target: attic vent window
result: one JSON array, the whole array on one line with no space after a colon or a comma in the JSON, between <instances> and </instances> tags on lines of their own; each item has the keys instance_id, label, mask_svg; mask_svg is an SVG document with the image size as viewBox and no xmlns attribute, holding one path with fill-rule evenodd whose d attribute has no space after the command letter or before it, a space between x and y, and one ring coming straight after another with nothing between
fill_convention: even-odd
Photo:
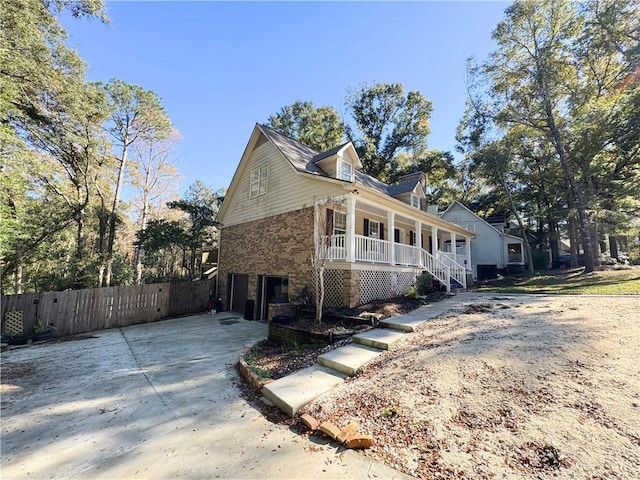
<instances>
[{"instance_id":1,"label":"attic vent window","mask_svg":"<svg viewBox=\"0 0 640 480\"><path fill-rule=\"evenodd\" d=\"M414 194L412 194L411 197L411 206L415 208L420 208L420 201L418 195Z\"/></svg>"},{"instance_id":2,"label":"attic vent window","mask_svg":"<svg viewBox=\"0 0 640 480\"><path fill-rule=\"evenodd\" d=\"M266 194L267 190L267 166L266 164L259 167L252 169L250 175L250 198L252 199L262 195Z\"/></svg>"},{"instance_id":3,"label":"attic vent window","mask_svg":"<svg viewBox=\"0 0 640 480\"><path fill-rule=\"evenodd\" d=\"M341 180L352 181L353 177L353 168L351 164L347 161L343 160L339 160L338 171L338 178Z\"/></svg>"}]
</instances>

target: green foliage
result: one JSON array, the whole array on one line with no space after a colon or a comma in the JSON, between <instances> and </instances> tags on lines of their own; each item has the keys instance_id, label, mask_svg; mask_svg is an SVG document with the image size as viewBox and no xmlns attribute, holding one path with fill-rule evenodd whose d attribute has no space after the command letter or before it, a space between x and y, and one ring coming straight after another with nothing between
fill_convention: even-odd
<instances>
[{"instance_id":1,"label":"green foliage","mask_svg":"<svg viewBox=\"0 0 640 480\"><path fill-rule=\"evenodd\" d=\"M426 272L421 272L416 278L414 284L418 295L426 295L429 293L433 292L433 277L430 273Z\"/></svg>"},{"instance_id":2,"label":"green foliage","mask_svg":"<svg viewBox=\"0 0 640 480\"><path fill-rule=\"evenodd\" d=\"M418 295L419 297L417 288L415 285L411 285L408 289L405 295L405 297L414 299L418 297Z\"/></svg>"},{"instance_id":3,"label":"green foliage","mask_svg":"<svg viewBox=\"0 0 640 480\"><path fill-rule=\"evenodd\" d=\"M199 258L197 254L205 244L210 244L214 241L216 221L215 216L220 204L220 195L215 193L200 181L190 186L184 199L166 203L169 209L181 212L184 216L178 220L167 220L163 219L150 221L145 229L138 231L136 245L143 247L146 252L153 254L176 247L189 254L189 259L185 264L190 277L194 278L200 275L197 270Z\"/></svg>"},{"instance_id":4,"label":"green foliage","mask_svg":"<svg viewBox=\"0 0 640 480\"><path fill-rule=\"evenodd\" d=\"M549 260L547 252L542 252L538 250L532 251L533 266L535 270L543 270L549 268Z\"/></svg>"},{"instance_id":5,"label":"green foliage","mask_svg":"<svg viewBox=\"0 0 640 480\"><path fill-rule=\"evenodd\" d=\"M633 267L632 269L616 270L611 269L591 272L584 274L582 270L554 271L543 272L539 275L520 278L507 278L489 281L489 283L478 288L479 292L534 294L586 294L609 295L640 295L640 267Z\"/></svg>"},{"instance_id":6,"label":"green foliage","mask_svg":"<svg viewBox=\"0 0 640 480\"><path fill-rule=\"evenodd\" d=\"M400 153L418 159L427 147L426 138L429 133L429 119L433 109L432 105L420 92L410 91L406 95L402 84L375 83L371 85L365 84L351 91L347 97L346 104L355 122L357 132L347 128L347 135L354 144L362 162L364 172L382 180L388 180L400 166Z\"/></svg>"},{"instance_id":7,"label":"green foliage","mask_svg":"<svg viewBox=\"0 0 640 480\"><path fill-rule=\"evenodd\" d=\"M244 359L245 361L255 375L261 380L267 380L271 378L270 372L264 369L258 365L256 353L252 348L245 354Z\"/></svg>"},{"instance_id":8,"label":"green foliage","mask_svg":"<svg viewBox=\"0 0 640 480\"><path fill-rule=\"evenodd\" d=\"M620 212L615 222L601 225L610 232L630 223L640 210L636 199L640 197L640 160L639 153L640 84L637 73L640 13L632 0L609 2L572 2L564 0L529 1L515 1L506 11L505 17L492 34L498 46L485 63L469 66L471 97L458 137L468 155L473 157L479 173L495 188L510 191L518 208L540 224L545 221L550 225L562 224L572 210L577 213L584 248L589 253L591 223L612 217L606 212ZM508 153L499 164L490 146L497 143ZM587 269L593 268L589 254Z\"/></svg>"},{"instance_id":9,"label":"green foliage","mask_svg":"<svg viewBox=\"0 0 640 480\"><path fill-rule=\"evenodd\" d=\"M345 137L345 127L339 115L333 107L327 106L315 108L312 102L304 102L298 101L293 104L284 107L276 114L270 116L267 125L287 136L294 139L311 148L320 152L328 150L341 144Z\"/></svg>"}]
</instances>

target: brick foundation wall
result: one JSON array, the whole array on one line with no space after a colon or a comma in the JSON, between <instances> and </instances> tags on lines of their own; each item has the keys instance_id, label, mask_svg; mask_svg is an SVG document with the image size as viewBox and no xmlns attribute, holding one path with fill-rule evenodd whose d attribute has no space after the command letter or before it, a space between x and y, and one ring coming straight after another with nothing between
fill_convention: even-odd
<instances>
[{"instance_id":1,"label":"brick foundation wall","mask_svg":"<svg viewBox=\"0 0 640 480\"><path fill-rule=\"evenodd\" d=\"M248 290L248 299L256 300L255 319L259 313L257 304L259 275L289 277L289 297L296 297L306 285L312 290L312 281L313 271L310 260L312 251L313 223L313 207L234 226L222 227L220 233L219 274L219 294L226 306L228 291L227 279L230 273L249 275Z\"/></svg>"},{"instance_id":2,"label":"brick foundation wall","mask_svg":"<svg viewBox=\"0 0 640 480\"><path fill-rule=\"evenodd\" d=\"M343 304L351 309L360 305L360 292L361 272L356 270L344 270L344 285L343 289L344 295Z\"/></svg>"}]
</instances>

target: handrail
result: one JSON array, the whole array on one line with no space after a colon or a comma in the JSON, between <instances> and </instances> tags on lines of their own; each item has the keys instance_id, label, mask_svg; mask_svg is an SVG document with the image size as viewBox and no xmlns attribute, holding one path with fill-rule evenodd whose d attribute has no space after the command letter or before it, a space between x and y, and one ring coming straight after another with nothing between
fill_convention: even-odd
<instances>
[{"instance_id":1,"label":"handrail","mask_svg":"<svg viewBox=\"0 0 640 480\"><path fill-rule=\"evenodd\" d=\"M456 262L450 257L442 252L437 251L436 254L436 258L443 263L449 267L451 271L451 277L457 282L464 288L467 289L466 278L466 268Z\"/></svg>"},{"instance_id":2,"label":"handrail","mask_svg":"<svg viewBox=\"0 0 640 480\"><path fill-rule=\"evenodd\" d=\"M467 285L466 278L466 268L456 262L444 252L437 251L434 256L420 247L395 243L361 235L355 235L355 248L354 257L355 261L392 264L392 247L393 249L393 264L412 266L422 268L427 271L447 288L447 292L450 292L452 279L466 289ZM319 255L324 254L329 261L345 261L347 257L347 240L346 235L332 235L330 236L321 236L322 243L317 246Z\"/></svg>"}]
</instances>

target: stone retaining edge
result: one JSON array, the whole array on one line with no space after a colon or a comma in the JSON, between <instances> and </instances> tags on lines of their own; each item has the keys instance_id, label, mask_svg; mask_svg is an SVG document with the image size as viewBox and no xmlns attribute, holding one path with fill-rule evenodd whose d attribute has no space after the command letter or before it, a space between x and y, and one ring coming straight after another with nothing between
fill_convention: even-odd
<instances>
[{"instance_id":1,"label":"stone retaining edge","mask_svg":"<svg viewBox=\"0 0 640 480\"><path fill-rule=\"evenodd\" d=\"M241 354L237 365L241 376L248 382L252 389L258 393L263 394L262 390L265 385L272 382L272 379L262 380L253 372L251 368L247 363L244 358L247 353L254 347L252 345L244 350Z\"/></svg>"}]
</instances>

